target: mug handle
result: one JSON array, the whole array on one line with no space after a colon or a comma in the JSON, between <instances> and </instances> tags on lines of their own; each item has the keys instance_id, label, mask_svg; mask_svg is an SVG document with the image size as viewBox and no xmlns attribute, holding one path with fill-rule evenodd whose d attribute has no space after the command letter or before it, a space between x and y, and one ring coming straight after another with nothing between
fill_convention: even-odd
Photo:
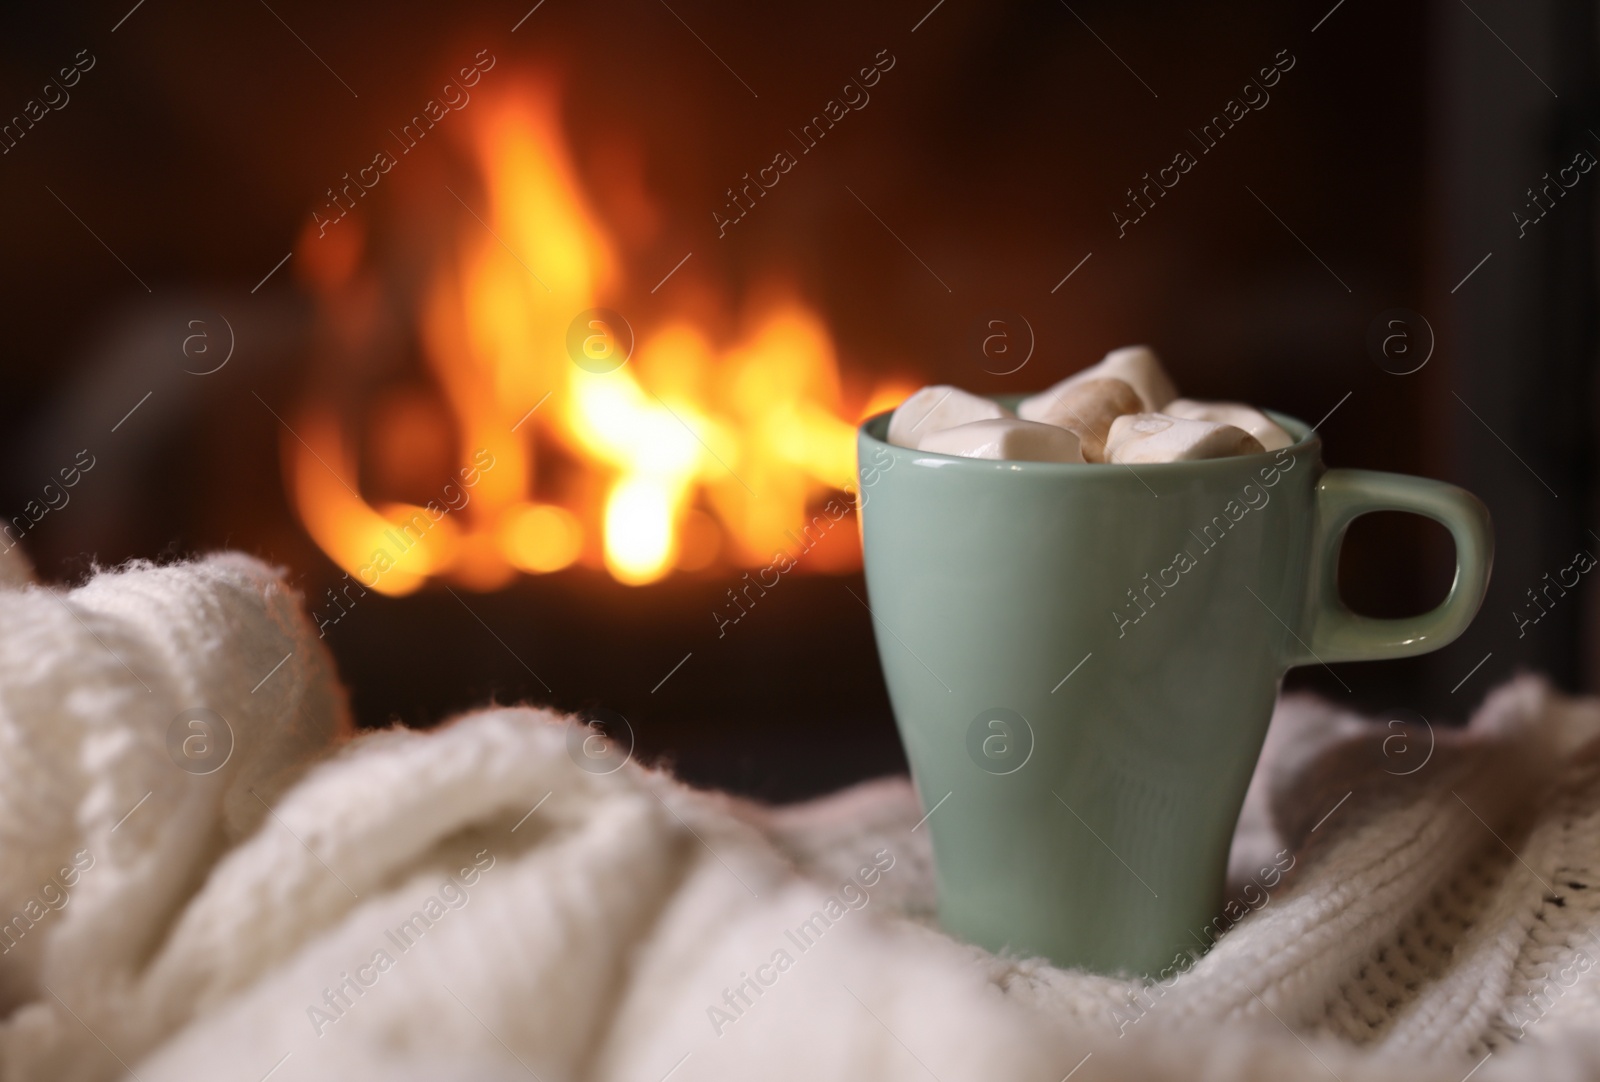
<instances>
[{"instance_id":1,"label":"mug handle","mask_svg":"<svg viewBox=\"0 0 1600 1082\"><path fill-rule=\"evenodd\" d=\"M1385 472L1335 468L1324 473L1316 487L1317 523L1313 578L1315 593L1302 625L1309 630L1304 638L1296 637L1305 654L1295 653L1290 665L1407 657L1435 650L1455 640L1471 622L1483 601L1492 565L1494 542L1489 511L1477 497L1459 487L1428 479ZM1449 529L1456 549L1456 572L1447 597L1437 608L1419 615L1395 619L1378 619L1355 614L1344 604L1338 593L1338 559L1347 528L1356 517L1373 511L1399 511L1424 515Z\"/></svg>"}]
</instances>

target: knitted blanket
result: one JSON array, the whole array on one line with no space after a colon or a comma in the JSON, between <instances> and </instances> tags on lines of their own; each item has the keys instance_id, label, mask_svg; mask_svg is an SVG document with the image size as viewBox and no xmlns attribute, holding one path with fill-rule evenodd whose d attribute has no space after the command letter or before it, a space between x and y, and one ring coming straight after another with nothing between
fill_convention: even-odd
<instances>
[{"instance_id":1,"label":"knitted blanket","mask_svg":"<svg viewBox=\"0 0 1600 1082\"><path fill-rule=\"evenodd\" d=\"M1206 936L1211 950L1159 973L1110 979L989 954L939 931L923 815L905 779L876 781L810 804L775 809L685 787L666 774L590 757L569 720L537 708L480 710L432 732L384 731L353 737L333 671L297 599L268 567L237 555L174 566L129 565L67 592L31 585L13 554L0 566L0 1078L8 1080L366 1079L715 1080L1269 1079L1580 1079L1600 1074L1600 766L1600 703L1563 699L1532 678L1499 689L1464 731L1360 719L1310 697L1282 701L1235 840L1232 897Z\"/></svg>"}]
</instances>

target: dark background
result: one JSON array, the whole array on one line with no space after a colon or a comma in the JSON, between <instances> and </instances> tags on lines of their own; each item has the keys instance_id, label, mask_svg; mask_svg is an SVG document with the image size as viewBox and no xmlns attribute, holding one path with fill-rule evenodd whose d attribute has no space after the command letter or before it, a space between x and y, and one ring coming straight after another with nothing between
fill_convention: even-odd
<instances>
[{"instance_id":1,"label":"dark background","mask_svg":"<svg viewBox=\"0 0 1600 1082\"><path fill-rule=\"evenodd\" d=\"M693 0L546 0L512 32L527 6L151 1L0 15L0 117L12 115L83 48L97 59L70 97L0 159L0 288L6 327L0 425L0 509L11 517L83 446L98 465L23 543L47 580L76 580L94 564L236 546L282 563L314 600L338 573L299 529L283 498L275 418L308 383L309 295L293 263L251 290L289 252L331 183L360 165L479 48L499 58L477 93L494 95L501 70L551 69L565 80L567 125L587 186L620 239L629 319L645 327L691 297L740 298L784 282L827 315L847 370L897 372L989 392L1034 390L1129 342L1152 342L1188 395L1248 400L1322 424L1331 464L1417 473L1465 485L1490 503L1500 543L1493 585L1477 624L1458 642L1429 657L1338 668L1297 670L1288 680L1361 708L1461 721L1499 680L1530 668L1573 690L1593 687L1594 607L1586 581L1520 637L1511 611L1583 546L1594 552L1595 171L1519 239L1528 188L1583 147L1599 155L1595 10L1582 3L1289 4L947 3L732 5ZM369 596L329 637L363 724L429 724L490 698L620 710L647 758L672 760L692 780L785 800L902 767L857 576L795 575L721 641L708 615L738 575L724 568L635 589L577 569L459 601L435 585L403 600ZM1377 514L1356 523L1341 568L1348 600L1371 615L1400 616L1432 606L1449 585L1449 538L1422 519ZM712 223L726 187L761 165L882 48L897 62L854 112L724 239ZM405 215L457 213L436 182L453 168L446 139L397 167L353 217L379 251ZM1395 307L1423 314L1438 341L1426 366L1409 376L1384 371L1366 344L1375 319ZM994 307L1025 316L1038 339L1034 358L1013 377L989 376L971 347L973 325ZM197 381L175 363L187 320L200 311L226 315L239 343L228 369ZM1209 155L1191 136L1283 49L1295 66ZM1185 149L1200 161L1124 238L1112 223L1129 187ZM647 290L689 250L695 255L658 295ZM115 434L109 431L147 389L155 392Z\"/></svg>"}]
</instances>

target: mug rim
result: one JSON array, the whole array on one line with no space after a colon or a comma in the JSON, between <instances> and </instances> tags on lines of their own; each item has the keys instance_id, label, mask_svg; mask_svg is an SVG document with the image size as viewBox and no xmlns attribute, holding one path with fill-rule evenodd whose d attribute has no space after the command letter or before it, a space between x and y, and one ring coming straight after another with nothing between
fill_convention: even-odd
<instances>
[{"instance_id":1,"label":"mug rim","mask_svg":"<svg viewBox=\"0 0 1600 1082\"><path fill-rule=\"evenodd\" d=\"M997 470L1052 476L1078 476L1105 473L1105 467L1116 463L1072 463L968 458L892 444L886 439L888 421L894 411L890 409L871 415L857 426L858 441L867 440L900 457L913 456L911 464L931 468L992 472ZM1201 474L1249 465L1269 463L1283 453L1319 455L1322 441L1319 434L1298 418L1271 409L1260 409L1262 413L1285 429L1295 441L1286 447L1249 454L1208 459L1137 464L1121 463L1124 468L1137 474L1149 473L1166 477L1184 473ZM1008 409L1027 396L1023 394L983 395Z\"/></svg>"}]
</instances>

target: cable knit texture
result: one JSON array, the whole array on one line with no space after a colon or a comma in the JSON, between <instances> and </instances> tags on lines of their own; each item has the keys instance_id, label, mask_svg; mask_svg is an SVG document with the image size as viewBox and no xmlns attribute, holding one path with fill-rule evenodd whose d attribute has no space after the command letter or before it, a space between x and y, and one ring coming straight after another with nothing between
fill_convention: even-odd
<instances>
[{"instance_id":1,"label":"cable knit texture","mask_svg":"<svg viewBox=\"0 0 1600 1082\"><path fill-rule=\"evenodd\" d=\"M689 788L631 763L607 774L582 770L569 749L569 719L533 708L481 710L427 734L392 729L351 739L345 701L300 603L270 568L236 555L173 566L129 565L68 592L30 585L27 565L0 556L0 999L0 1077L6 1080L425 1079L659 1080L731 1079L958 1080L1249 1079L1579 1079L1600 1075L1600 704L1561 698L1533 678L1497 690L1465 731L1365 720L1308 697L1281 702L1234 842L1229 900L1203 939L1212 949L1156 975L1104 978L971 948L937 930L930 854L915 795L905 780L876 781L811 804L775 809ZM210 774L180 768L168 730L195 709L215 711L233 734L233 753Z\"/></svg>"}]
</instances>

